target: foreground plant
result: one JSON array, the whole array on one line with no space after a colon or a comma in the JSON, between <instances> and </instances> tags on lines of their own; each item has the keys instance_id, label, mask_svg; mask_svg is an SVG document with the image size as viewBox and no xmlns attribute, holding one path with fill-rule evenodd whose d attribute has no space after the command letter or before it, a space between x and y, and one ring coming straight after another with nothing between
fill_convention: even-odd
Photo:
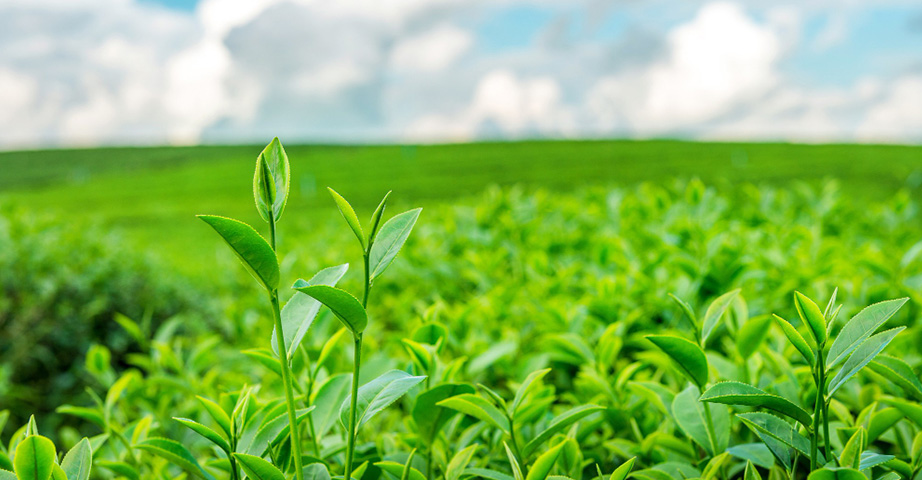
<instances>
[{"instance_id":1,"label":"foreground plant","mask_svg":"<svg viewBox=\"0 0 922 480\"><path fill-rule=\"evenodd\" d=\"M404 372L395 370L384 374L363 387L365 395L359 390L363 334L368 322L367 309L370 292L374 281L387 269L405 243L421 212L420 207L397 215L381 225L381 221L389 193L385 195L372 215L367 236L351 204L330 187L329 192L360 245L363 257L364 285L361 304L351 293L331 286L314 285L299 279L294 288L327 306L351 333L354 344L353 372L351 384L351 393L341 412L342 423L347 426L347 444L344 479L352 478L356 438L359 428L373 416L426 378L422 376L412 376Z\"/></svg>"},{"instance_id":2,"label":"foreground plant","mask_svg":"<svg viewBox=\"0 0 922 480\"><path fill-rule=\"evenodd\" d=\"M225 217L206 215L198 216L215 230L233 251L250 273L266 291L274 323L275 344L286 346L278 292L280 274L276 246L277 222L281 217L288 199L290 179L288 156L276 137L258 157L253 182L253 190L256 207L261 218L268 223L269 237L268 242L254 229L245 223ZM289 356L286 348L277 348L279 362L290 428L289 433L296 479L303 480L301 436L297 427L298 415L295 402ZM233 455L230 455L234 477L236 477L236 468Z\"/></svg>"},{"instance_id":3,"label":"foreground plant","mask_svg":"<svg viewBox=\"0 0 922 480\"><path fill-rule=\"evenodd\" d=\"M0 444L0 480L88 480L93 462L93 447L88 439L84 438L68 451L59 462L55 444L49 439L39 434L34 417L15 433L10 441L9 449ZM5 423L9 412L4 410L0 415L0 431Z\"/></svg>"},{"instance_id":4,"label":"foreground plant","mask_svg":"<svg viewBox=\"0 0 922 480\"><path fill-rule=\"evenodd\" d=\"M819 468L828 461L836 462L837 467L848 471L835 474L858 479L865 477L859 471L870 467L862 456L867 443L866 433L863 428L855 429L839 456L834 455L831 445L829 410L834 395L843 385L877 357L905 326L874 333L907 302L907 298L885 301L868 306L846 322L834 339L830 337L830 331L841 307L836 305L836 292L834 291L825 309L821 310L815 302L799 292L795 292L794 303L802 324L807 327L807 336L803 334L788 321L776 315L775 319L786 337L810 367L815 389L812 415L791 401L751 385L739 382L724 382L713 386L700 397L702 402L759 407L788 417L803 425L809 438L804 437L786 422L773 415L759 412L743 413L737 416L758 436L793 477L798 455L808 456L810 460L810 471L818 474ZM901 360L883 356L884 364L874 370L900 384L918 382L910 367ZM819 447L821 438L824 446L822 453Z\"/></svg>"}]
</instances>

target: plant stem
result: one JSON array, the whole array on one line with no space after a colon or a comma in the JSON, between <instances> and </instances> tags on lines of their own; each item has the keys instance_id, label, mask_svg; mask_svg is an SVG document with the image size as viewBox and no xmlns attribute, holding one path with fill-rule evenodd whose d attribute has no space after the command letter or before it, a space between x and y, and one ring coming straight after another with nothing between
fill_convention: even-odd
<instances>
[{"instance_id":1,"label":"plant stem","mask_svg":"<svg viewBox=\"0 0 922 480\"><path fill-rule=\"evenodd\" d=\"M303 480L301 439L300 438L300 430L297 424L297 414L295 405L287 347L284 338L283 327L281 319L278 290L274 289L269 295L274 317L278 355L286 397L286 402L290 427L290 435L293 453L296 479ZM276 243L276 221L274 212L270 206L269 213L270 244L277 256Z\"/></svg>"},{"instance_id":2,"label":"plant stem","mask_svg":"<svg viewBox=\"0 0 922 480\"><path fill-rule=\"evenodd\" d=\"M361 357L362 337L359 335L355 337L353 373L350 412L350 421L347 444L346 461L344 480L350 480L352 474L356 432L357 399L361 362Z\"/></svg>"},{"instance_id":3,"label":"plant stem","mask_svg":"<svg viewBox=\"0 0 922 480\"><path fill-rule=\"evenodd\" d=\"M290 434L297 480L303 480L302 461L302 453L299 430L297 426L297 417L286 345L283 334L277 290L274 290L270 295L275 322L276 340L278 347L278 355L281 368L282 378L285 389L287 407L290 426Z\"/></svg>"},{"instance_id":4,"label":"plant stem","mask_svg":"<svg viewBox=\"0 0 922 480\"><path fill-rule=\"evenodd\" d=\"M828 413L828 405L825 390L826 377L825 366L825 361L820 353L820 375L819 394L818 398L822 409L823 417L823 425L825 458L828 463L830 457L834 458L830 444L829 424Z\"/></svg>"},{"instance_id":5,"label":"plant stem","mask_svg":"<svg viewBox=\"0 0 922 480\"><path fill-rule=\"evenodd\" d=\"M710 444L711 442L711 448L713 453L712 456L717 454L718 448L715 430L712 415L710 411L709 404L705 403L701 403L705 413L706 428Z\"/></svg>"},{"instance_id":6,"label":"plant stem","mask_svg":"<svg viewBox=\"0 0 922 480\"><path fill-rule=\"evenodd\" d=\"M318 439L316 433L315 427L312 420L312 416L310 414L307 418L309 430L311 437L316 458L322 458ZM308 374L309 383L307 389L306 398L306 402L308 405L313 393L313 389L316 376L314 374L311 366L309 357L306 357L306 367Z\"/></svg>"},{"instance_id":7,"label":"plant stem","mask_svg":"<svg viewBox=\"0 0 922 480\"><path fill-rule=\"evenodd\" d=\"M818 459L818 440L820 429L820 421L822 410L822 386L823 382L822 373L822 354L821 349L816 355L814 378L816 386L816 391L814 411L812 422L811 452L811 472L817 469Z\"/></svg>"}]
</instances>

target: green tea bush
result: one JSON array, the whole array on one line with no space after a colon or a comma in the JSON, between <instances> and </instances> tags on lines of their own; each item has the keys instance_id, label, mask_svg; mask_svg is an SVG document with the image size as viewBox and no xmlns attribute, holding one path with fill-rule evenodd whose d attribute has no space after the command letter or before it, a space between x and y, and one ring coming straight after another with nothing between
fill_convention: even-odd
<instances>
[{"instance_id":1,"label":"green tea bush","mask_svg":"<svg viewBox=\"0 0 922 480\"><path fill-rule=\"evenodd\" d=\"M134 340L115 320L117 313L142 320L155 327L164 319L181 313L194 318L210 317L208 304L187 282L145 255L122 246L118 237L99 228L69 224L68 219L36 215L25 208L0 204L0 352L0 404L14 412L14 420L22 423L32 411L44 419L52 417L45 415L83 391L87 376L81 375L84 356L92 344L104 344L115 359L123 362L125 353L134 348Z\"/></svg>"},{"instance_id":2,"label":"green tea bush","mask_svg":"<svg viewBox=\"0 0 922 480\"><path fill-rule=\"evenodd\" d=\"M286 207L290 164L277 139L257 157L252 191L262 223L256 229L234 219L201 216L229 248L206 265L230 279L221 285L226 327L185 335L165 325L139 337L140 351L127 357L131 368L93 367L105 380L84 399L58 409L92 424L94 470L103 478L303 479L500 480L732 480L917 480L922 469L922 395L919 314L922 267L918 205L903 191L880 203L854 199L831 182L819 189L800 185L776 189L746 185L723 193L694 180L626 188L588 188L568 193L499 188L455 205L389 214L389 193L373 213L358 215L346 199L331 189L330 217L310 224ZM77 444L78 435L69 434L65 446Z\"/></svg>"}]
</instances>

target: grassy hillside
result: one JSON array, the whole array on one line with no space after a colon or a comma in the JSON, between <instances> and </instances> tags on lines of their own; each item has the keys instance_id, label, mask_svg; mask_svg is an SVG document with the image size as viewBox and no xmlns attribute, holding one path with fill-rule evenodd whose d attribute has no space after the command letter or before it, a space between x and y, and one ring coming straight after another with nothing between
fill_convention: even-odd
<instances>
[{"instance_id":1,"label":"grassy hillside","mask_svg":"<svg viewBox=\"0 0 922 480\"><path fill-rule=\"evenodd\" d=\"M730 186L741 181L784 182L793 179L813 181L831 177L840 179L848 193L879 198L903 187L915 187L922 183L922 147L854 145L820 145L701 143L670 141L538 141L534 142L419 146L287 146L292 165L292 192L289 211L307 221L326 214L329 200L323 189L331 185L353 201L358 208L371 208L388 188L395 191L394 201L426 207L479 191L492 184L521 184L565 190L591 184L630 184L640 181L695 176L711 184ZM176 261L203 252L194 240L208 233L194 220L194 213L217 213L255 222L256 214L247 197L254 160L262 147L257 146L120 148L0 153L0 196L41 210L56 210L79 219L94 219L121 228L131 240L155 246Z\"/></svg>"}]
</instances>

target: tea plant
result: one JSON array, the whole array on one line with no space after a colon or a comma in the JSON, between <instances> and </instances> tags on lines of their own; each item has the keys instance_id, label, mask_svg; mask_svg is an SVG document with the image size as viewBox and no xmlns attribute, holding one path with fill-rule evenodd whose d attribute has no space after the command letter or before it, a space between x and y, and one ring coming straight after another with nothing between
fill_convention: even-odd
<instances>
[{"instance_id":1,"label":"tea plant","mask_svg":"<svg viewBox=\"0 0 922 480\"><path fill-rule=\"evenodd\" d=\"M93 446L88 438L83 438L59 460L55 445L50 439L39 434L34 417L31 417L28 423L15 432L9 443L9 447L0 444L0 480L88 480L93 462ZM5 425L10 413L5 410L0 413L0 430Z\"/></svg>"}]
</instances>

